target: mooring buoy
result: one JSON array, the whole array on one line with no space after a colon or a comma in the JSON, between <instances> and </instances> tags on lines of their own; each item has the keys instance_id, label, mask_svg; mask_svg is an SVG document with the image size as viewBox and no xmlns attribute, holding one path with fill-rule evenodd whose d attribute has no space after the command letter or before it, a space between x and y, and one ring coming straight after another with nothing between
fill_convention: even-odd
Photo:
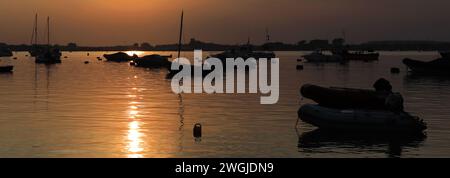
<instances>
[{"instance_id":1,"label":"mooring buoy","mask_svg":"<svg viewBox=\"0 0 450 178\"><path fill-rule=\"evenodd\" d=\"M89 61L85 61L84 64L89 64Z\"/></svg>"},{"instance_id":2,"label":"mooring buoy","mask_svg":"<svg viewBox=\"0 0 450 178\"><path fill-rule=\"evenodd\" d=\"M296 69L297 67L297 70L303 70L304 68L304 66L302 65L297 65Z\"/></svg>"},{"instance_id":3,"label":"mooring buoy","mask_svg":"<svg viewBox=\"0 0 450 178\"><path fill-rule=\"evenodd\" d=\"M199 138L202 137L202 125L199 123L198 123L194 125L193 131L193 135L195 138Z\"/></svg>"}]
</instances>

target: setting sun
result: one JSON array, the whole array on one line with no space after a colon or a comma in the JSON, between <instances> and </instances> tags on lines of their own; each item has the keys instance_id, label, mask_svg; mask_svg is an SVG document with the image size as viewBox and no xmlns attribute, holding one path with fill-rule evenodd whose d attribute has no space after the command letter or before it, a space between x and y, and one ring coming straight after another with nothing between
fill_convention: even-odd
<instances>
[{"instance_id":1,"label":"setting sun","mask_svg":"<svg viewBox=\"0 0 450 178\"><path fill-rule=\"evenodd\" d=\"M131 56L138 55L136 56L141 56L145 53L142 51L127 51L126 53Z\"/></svg>"}]
</instances>

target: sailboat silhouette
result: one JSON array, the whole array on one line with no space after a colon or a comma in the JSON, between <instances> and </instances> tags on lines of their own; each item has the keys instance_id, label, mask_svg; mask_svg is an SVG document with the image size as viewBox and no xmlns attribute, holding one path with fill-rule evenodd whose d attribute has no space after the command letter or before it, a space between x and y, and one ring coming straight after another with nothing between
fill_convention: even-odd
<instances>
[{"instance_id":1,"label":"sailboat silhouette","mask_svg":"<svg viewBox=\"0 0 450 178\"><path fill-rule=\"evenodd\" d=\"M47 48L41 53L36 56L36 58L35 62L37 63L52 64L61 63L61 53L58 49L54 48L51 47L50 42L50 17L48 17L47 20Z\"/></svg>"}]
</instances>

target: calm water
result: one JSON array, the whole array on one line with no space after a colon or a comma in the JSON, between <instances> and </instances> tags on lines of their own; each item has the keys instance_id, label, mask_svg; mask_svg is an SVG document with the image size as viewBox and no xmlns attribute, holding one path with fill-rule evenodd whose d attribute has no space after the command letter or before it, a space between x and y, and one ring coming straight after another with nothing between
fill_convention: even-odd
<instances>
[{"instance_id":1,"label":"calm water","mask_svg":"<svg viewBox=\"0 0 450 178\"><path fill-rule=\"evenodd\" d=\"M165 79L165 71L134 68L125 63L108 63L95 59L104 52L91 53L88 57L85 52L63 53L67 57L62 64L53 66L37 65L23 53L16 53L17 59L1 58L0 64L15 64L15 72L11 74L0 74L0 157L211 157L450 157L450 79L440 78L407 76L401 61L404 57L431 60L439 56L434 53L396 52L383 52L380 61L371 63L352 62L347 65L331 64L319 65L305 64L305 70L299 71L294 69L301 52L280 52L276 54L281 58L280 101L275 105L259 105L260 96L252 94L242 95L203 95L183 94L181 98L171 92L170 81ZM299 87L306 83L347 87L370 88L375 80L382 76L391 81L395 89L403 94L406 100L406 110L422 117L430 125L425 137L410 137L347 135L326 134L307 124L301 122L296 130L297 111L300 105L311 101L301 99L299 95ZM193 139L192 128L195 123L203 123L203 137L201 141ZM403 73L396 75L390 74L390 67L400 67ZM184 56L191 57L192 53L185 53ZM91 64L83 64L88 59Z\"/></svg>"}]
</instances>

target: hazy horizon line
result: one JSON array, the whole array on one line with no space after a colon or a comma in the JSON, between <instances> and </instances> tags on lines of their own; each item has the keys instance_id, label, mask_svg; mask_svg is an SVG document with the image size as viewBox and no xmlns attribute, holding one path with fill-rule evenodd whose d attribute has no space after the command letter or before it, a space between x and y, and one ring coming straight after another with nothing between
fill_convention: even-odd
<instances>
[{"instance_id":1,"label":"hazy horizon line","mask_svg":"<svg viewBox=\"0 0 450 178\"><path fill-rule=\"evenodd\" d=\"M100 45L88 44L80 44L76 42L68 42L64 44L58 43L52 43L49 45L54 45L65 46L70 45L68 44L73 43L77 45L77 47L112 47L129 46L133 46L138 43L140 47L143 43L147 43L153 46L175 45L179 44L177 42L169 43L160 43L156 44L149 42L142 41L144 42L137 42L129 44L104 44ZM386 39L384 40L370 40L362 42L356 43L351 43L345 42L346 45L359 45L368 43L379 42L398 42L419 43L423 42L430 43L450 43L450 41L442 40L443 41L437 40L423 40L419 39L415 40L391 39ZM296 45L300 42L304 41L308 43L315 40L327 40L330 45L334 39L338 39L340 38L328 39L321 39L317 38L319 39L301 40L295 43L292 43L284 41L272 41L264 43L250 43L250 45L259 46L266 44L280 43L288 45ZM246 42L238 42L233 44L229 43L224 43L212 41L204 41L196 39L196 40L205 44L210 44L230 46L244 45L249 44ZM5 44L11 46L23 46L21 45L29 46L33 44L17 43L9 43L1 41L0 40L0 44ZM45 43L38 43L38 45L48 45ZM188 43L181 43L184 45L188 45L191 43L187 42Z\"/></svg>"}]
</instances>

